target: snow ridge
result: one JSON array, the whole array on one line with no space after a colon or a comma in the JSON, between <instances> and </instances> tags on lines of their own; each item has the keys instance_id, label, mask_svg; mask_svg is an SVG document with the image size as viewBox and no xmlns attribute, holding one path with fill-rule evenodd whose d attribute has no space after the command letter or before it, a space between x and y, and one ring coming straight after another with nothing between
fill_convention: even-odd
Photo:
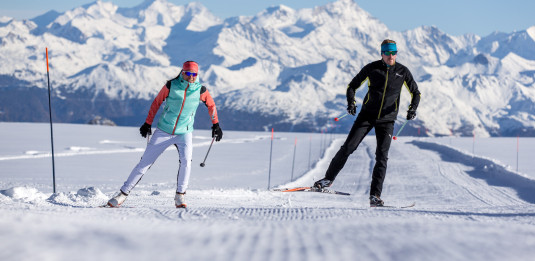
<instances>
[{"instance_id":1,"label":"snow ridge","mask_svg":"<svg viewBox=\"0 0 535 261\"><path fill-rule=\"evenodd\" d=\"M510 136L535 134L535 53L535 27L509 34L497 32L485 37L475 35L451 36L432 26L424 26L403 32L392 31L351 0L339 0L323 6L298 10L282 5L269 8L251 17L242 16L221 20L199 3L177 6L165 0L148 0L133 8L119 8L112 3L99 1L61 13L50 12L30 20L17 21L3 16L0 21L0 75L3 82L0 86L13 87L13 82L25 81L20 87L43 87L44 44L49 47L52 78L57 95L66 99L90 99L93 103L106 96L111 104L115 101L150 100L167 80L175 76L184 60L197 60L201 66L201 80L208 85L220 108L245 119L246 123L234 123L227 128L240 129L247 125L255 125L258 130L278 126L284 130L319 130L330 125L331 120L345 110L345 87L362 66L379 58L379 43L386 38L396 39L399 47L398 61L410 68L420 87L423 97L417 120L408 125L406 134L415 135L418 128L427 130L429 136L455 135L462 136ZM400 120L405 116L409 95L404 90L400 107ZM105 117L111 118L116 111L95 111ZM357 93L357 103L362 101L365 90ZM259 123L247 118L261 118ZM342 125L347 127L352 123L346 122Z\"/></svg>"}]
</instances>

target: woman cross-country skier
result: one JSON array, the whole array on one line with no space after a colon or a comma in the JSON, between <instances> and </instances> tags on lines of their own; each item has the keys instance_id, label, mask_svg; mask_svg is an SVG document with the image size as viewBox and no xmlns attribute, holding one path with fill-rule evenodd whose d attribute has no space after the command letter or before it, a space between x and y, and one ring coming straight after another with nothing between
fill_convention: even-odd
<instances>
[{"instance_id":1,"label":"woman cross-country skier","mask_svg":"<svg viewBox=\"0 0 535 261\"><path fill-rule=\"evenodd\" d=\"M219 125L215 103L207 89L198 82L198 64L192 61L188 61L183 64L182 69L178 76L166 83L152 103L147 117L140 129L141 136L145 137L152 134L151 128L154 118L162 103L166 102L163 112L159 119L157 128L152 136L140 161L134 168L117 195L108 201L108 207L119 207L126 199L128 195L163 151L171 145L175 145L179 154L179 169L177 177L177 188L175 198L175 207L180 208L185 208L186 204L184 196L188 185L191 170L192 154L192 134L195 115L200 101L206 105L212 122L212 136L217 141L221 140L223 133Z\"/></svg>"},{"instance_id":2,"label":"woman cross-country skier","mask_svg":"<svg viewBox=\"0 0 535 261\"><path fill-rule=\"evenodd\" d=\"M412 97L406 119L411 120L415 118L420 99L420 93L411 73L403 64L396 63L397 47L395 41L386 39L381 43L381 55L382 59L365 65L349 84L346 93L348 105L347 110L349 114L356 115L355 91L368 79L368 92L365 96L361 110L351 129L345 142L332 160L323 179L316 181L313 186L319 190L331 186L336 177L344 166L348 158L357 148L367 134L374 128L377 142L376 154L376 162L372 174L372 179L370 191L370 207L383 206L384 202L380 198L387 167L388 154L392 138L395 122L399 109L400 97L402 86L406 86Z\"/></svg>"}]
</instances>

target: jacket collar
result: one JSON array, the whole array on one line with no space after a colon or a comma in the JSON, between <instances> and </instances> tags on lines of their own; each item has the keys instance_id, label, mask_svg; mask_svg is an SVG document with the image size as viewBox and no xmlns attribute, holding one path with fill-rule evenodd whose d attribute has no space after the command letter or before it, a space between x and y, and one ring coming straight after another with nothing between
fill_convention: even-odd
<instances>
[{"instance_id":1,"label":"jacket collar","mask_svg":"<svg viewBox=\"0 0 535 261\"><path fill-rule=\"evenodd\" d=\"M391 66L387 65L383 59L380 60L383 66L388 70L395 67L397 63L395 61L394 65Z\"/></svg>"}]
</instances>

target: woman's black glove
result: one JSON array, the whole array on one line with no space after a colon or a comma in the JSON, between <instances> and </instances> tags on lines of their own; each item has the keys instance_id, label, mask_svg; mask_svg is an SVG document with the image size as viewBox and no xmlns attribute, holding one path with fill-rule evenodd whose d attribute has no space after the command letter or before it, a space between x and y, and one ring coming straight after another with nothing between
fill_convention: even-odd
<instances>
[{"instance_id":1,"label":"woman's black glove","mask_svg":"<svg viewBox=\"0 0 535 261\"><path fill-rule=\"evenodd\" d=\"M223 135L223 133L219 125L219 123L215 123L217 124L213 124L212 128L211 126L212 132L212 137L213 137L217 138L214 140L219 141L222 139Z\"/></svg>"},{"instance_id":2,"label":"woman's black glove","mask_svg":"<svg viewBox=\"0 0 535 261\"><path fill-rule=\"evenodd\" d=\"M142 137L146 138L147 136L147 134L152 136L151 125L147 123L144 123L140 128L140 133Z\"/></svg>"}]
</instances>

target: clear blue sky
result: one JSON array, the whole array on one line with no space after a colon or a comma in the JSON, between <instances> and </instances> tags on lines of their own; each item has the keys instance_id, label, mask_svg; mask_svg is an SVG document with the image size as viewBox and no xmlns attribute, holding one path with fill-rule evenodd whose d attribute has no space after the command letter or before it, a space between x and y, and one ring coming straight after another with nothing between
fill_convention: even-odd
<instances>
[{"instance_id":1,"label":"clear blue sky","mask_svg":"<svg viewBox=\"0 0 535 261\"><path fill-rule=\"evenodd\" d=\"M355 0L359 6L384 23L392 30L401 31L412 29L424 25L435 25L441 30L451 35L461 35L467 33L474 33L481 36L486 36L495 31L510 33L510 32L524 30L535 25L535 16L533 12L535 8L535 0L442 0L438 1L432 0ZM273 0L200 0L213 14L221 18L225 18L242 15L251 16L271 6L283 4L294 9L309 8L334 1L332 0L289 0L285 1ZM0 16L7 16L19 19L28 19L44 13L50 10L61 12L95 1L94 0L1 0ZM121 7L130 7L140 4L144 0L104 0L104 2L111 2ZM180 0L167 0L178 5L182 5L192 1Z\"/></svg>"}]
</instances>

